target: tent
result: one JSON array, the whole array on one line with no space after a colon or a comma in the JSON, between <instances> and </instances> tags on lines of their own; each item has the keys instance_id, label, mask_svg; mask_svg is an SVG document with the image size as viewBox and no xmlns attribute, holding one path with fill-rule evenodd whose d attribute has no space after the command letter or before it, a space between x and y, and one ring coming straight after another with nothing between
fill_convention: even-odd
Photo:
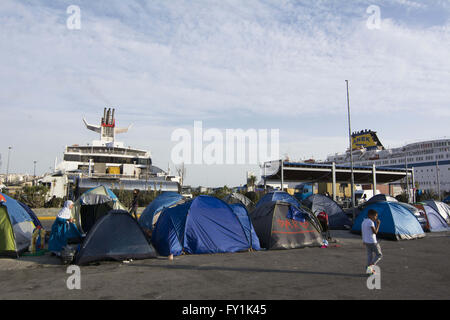
<instances>
[{"instance_id":1,"label":"tent","mask_svg":"<svg viewBox=\"0 0 450 320\"><path fill-rule=\"evenodd\" d=\"M183 253L194 254L236 252L248 250L253 246L248 240L243 227L239 219L228 204L218 198L202 195L177 206L164 209L157 222L152 235L152 243L160 255L167 256L171 254L175 255L179 255Z\"/></svg>"},{"instance_id":2,"label":"tent","mask_svg":"<svg viewBox=\"0 0 450 320\"><path fill-rule=\"evenodd\" d=\"M32 218L29 214L19 202L5 194L0 193L0 256L7 256L18 257L19 255L27 250L31 243L32 235L35 225Z\"/></svg>"},{"instance_id":3,"label":"tent","mask_svg":"<svg viewBox=\"0 0 450 320\"><path fill-rule=\"evenodd\" d=\"M417 208L425 214L426 221L426 225L425 230L427 231L434 232L438 232L450 230L450 229L443 217L435 210L432 207L425 204L416 204L415 207Z\"/></svg>"},{"instance_id":4,"label":"tent","mask_svg":"<svg viewBox=\"0 0 450 320\"><path fill-rule=\"evenodd\" d=\"M224 201L229 204L237 204L235 203L241 204L246 207L247 210L250 211L254 209L255 205L249 198L244 195L240 193L232 193L223 198L223 202Z\"/></svg>"},{"instance_id":5,"label":"tent","mask_svg":"<svg viewBox=\"0 0 450 320\"><path fill-rule=\"evenodd\" d=\"M97 220L112 210L127 210L120 202L115 194L108 188L102 185L95 188L90 189L85 192L74 202L74 206L72 210L72 215L76 221L76 225L81 232L88 233Z\"/></svg>"},{"instance_id":6,"label":"tent","mask_svg":"<svg viewBox=\"0 0 450 320\"><path fill-rule=\"evenodd\" d=\"M82 243L80 250L76 257L75 263L78 265L84 265L92 262L106 260L114 260L121 261L127 259L144 259L156 257L156 252L152 246L147 240L144 233L136 221L127 211L121 210L112 210L96 222Z\"/></svg>"},{"instance_id":7,"label":"tent","mask_svg":"<svg viewBox=\"0 0 450 320\"><path fill-rule=\"evenodd\" d=\"M42 225L40 221L36 215L32 210L31 208L30 208L25 204L19 201L17 201L27 212L33 221L33 222L36 228L37 227L39 226L42 227Z\"/></svg>"},{"instance_id":8,"label":"tent","mask_svg":"<svg viewBox=\"0 0 450 320\"><path fill-rule=\"evenodd\" d=\"M259 239L255 231L250 218L247 210L245 206L239 203L235 203L233 204L229 204L229 205L240 221L240 222L244 229L245 234L249 243L253 244L252 245L251 247L255 250L259 250L261 249Z\"/></svg>"},{"instance_id":9,"label":"tent","mask_svg":"<svg viewBox=\"0 0 450 320\"><path fill-rule=\"evenodd\" d=\"M322 238L319 229L309 213L293 204L288 202L278 201L271 201L260 204L255 210L250 213L251 220L260 241L261 247L268 249L290 249L308 247L320 247L322 244Z\"/></svg>"},{"instance_id":10,"label":"tent","mask_svg":"<svg viewBox=\"0 0 450 320\"><path fill-rule=\"evenodd\" d=\"M329 225L330 229L348 229L352 226L352 222L347 216L340 206L334 201L330 198L320 194L315 194L310 196L302 202L304 205L311 209L316 216L322 211L326 212L329 217Z\"/></svg>"},{"instance_id":11,"label":"tent","mask_svg":"<svg viewBox=\"0 0 450 320\"><path fill-rule=\"evenodd\" d=\"M361 234L361 225L364 219L367 218L369 209L375 209L378 213L378 217L381 222L379 232L377 237L395 240L407 240L425 237L425 234L416 217L407 209L403 206L395 202L376 202L368 205L364 208L355 220L351 231L352 233Z\"/></svg>"},{"instance_id":12,"label":"tent","mask_svg":"<svg viewBox=\"0 0 450 320\"><path fill-rule=\"evenodd\" d=\"M423 230L426 230L427 221L425 215L425 213L414 206L403 202L398 202L398 204L404 207L412 213L418 220Z\"/></svg>"},{"instance_id":13,"label":"tent","mask_svg":"<svg viewBox=\"0 0 450 320\"><path fill-rule=\"evenodd\" d=\"M423 202L425 203L425 204L431 207L440 214L443 219L445 220L448 225L450 225L450 207L446 204L442 202L433 200L428 200Z\"/></svg>"},{"instance_id":14,"label":"tent","mask_svg":"<svg viewBox=\"0 0 450 320\"><path fill-rule=\"evenodd\" d=\"M273 191L268 193L261 198L256 205L256 208L268 202L279 201L286 202L298 207L300 204L296 198L292 196L288 193L283 191Z\"/></svg>"},{"instance_id":15,"label":"tent","mask_svg":"<svg viewBox=\"0 0 450 320\"><path fill-rule=\"evenodd\" d=\"M153 229L163 209L182 203L184 201L184 197L179 194L175 192L168 191L163 193L154 199L144 210L139 219L139 224L144 228L151 230Z\"/></svg>"},{"instance_id":16,"label":"tent","mask_svg":"<svg viewBox=\"0 0 450 320\"><path fill-rule=\"evenodd\" d=\"M369 199L366 203L370 203L382 201L393 202L398 202L398 200L393 197L390 196L385 194L377 194Z\"/></svg>"}]
</instances>

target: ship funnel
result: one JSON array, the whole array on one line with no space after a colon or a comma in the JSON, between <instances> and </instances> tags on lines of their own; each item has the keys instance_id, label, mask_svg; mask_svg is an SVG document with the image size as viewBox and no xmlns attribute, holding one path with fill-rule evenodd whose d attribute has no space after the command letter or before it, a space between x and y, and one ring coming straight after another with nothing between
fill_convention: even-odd
<instances>
[{"instance_id":1,"label":"ship funnel","mask_svg":"<svg viewBox=\"0 0 450 320\"><path fill-rule=\"evenodd\" d=\"M113 107L112 112L112 120L111 124L114 124L114 116L115 110Z\"/></svg>"},{"instance_id":2,"label":"ship funnel","mask_svg":"<svg viewBox=\"0 0 450 320\"><path fill-rule=\"evenodd\" d=\"M104 114L102 120L102 124L105 124L106 122L106 106L104 109Z\"/></svg>"}]
</instances>

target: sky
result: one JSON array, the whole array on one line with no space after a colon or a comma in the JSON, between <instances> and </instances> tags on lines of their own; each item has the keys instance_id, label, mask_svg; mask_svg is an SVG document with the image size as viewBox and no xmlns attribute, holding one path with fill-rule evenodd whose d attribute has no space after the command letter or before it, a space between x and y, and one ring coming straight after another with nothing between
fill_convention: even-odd
<instances>
[{"instance_id":1,"label":"sky","mask_svg":"<svg viewBox=\"0 0 450 320\"><path fill-rule=\"evenodd\" d=\"M288 156L291 160L324 159L329 155L345 151L348 145L347 95L345 79L349 81L352 130L373 129L386 147L398 147L406 143L449 136L450 106L450 0L414 1L410 0L296 1L283 0L139 1L19 1L1 0L0 7L0 114L2 137L0 141L1 173L6 173L8 146L12 146L9 172L32 173L35 160L38 175L50 171L56 158L61 161L65 145L89 143L98 136L84 127L82 118L93 124L99 123L104 107L116 107L116 126L123 127L133 124L129 132L116 137L127 145L151 151L154 165L175 171L170 154L176 143L170 137L176 129L183 128L193 132L194 121L202 121L203 129L279 129L279 157ZM238 186L246 183L246 171L261 174L258 165L199 165L186 165L185 183L195 186ZM71 4L80 7L80 29L69 29L67 23L74 13L66 11ZM379 20L372 9L379 8Z\"/></svg>"}]
</instances>

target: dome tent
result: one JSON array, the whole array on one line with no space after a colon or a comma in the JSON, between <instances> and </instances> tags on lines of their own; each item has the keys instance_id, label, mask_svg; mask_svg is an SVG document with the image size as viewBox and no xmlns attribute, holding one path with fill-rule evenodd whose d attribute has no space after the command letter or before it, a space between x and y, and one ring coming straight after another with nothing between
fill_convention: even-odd
<instances>
[{"instance_id":1,"label":"dome tent","mask_svg":"<svg viewBox=\"0 0 450 320\"><path fill-rule=\"evenodd\" d=\"M377 237L394 240L407 240L425 237L425 234L417 219L410 211L400 204L393 202L376 202L366 206L361 212L355 220L351 231L352 233L361 234L361 225L364 219L367 218L369 209L373 209L378 212L378 217L381 222Z\"/></svg>"},{"instance_id":2,"label":"dome tent","mask_svg":"<svg viewBox=\"0 0 450 320\"><path fill-rule=\"evenodd\" d=\"M288 193L283 191L273 191L268 193L261 198L256 205L256 209L257 208L265 203L269 202L278 201L286 202L298 207L300 206L300 205L299 201Z\"/></svg>"},{"instance_id":3,"label":"dome tent","mask_svg":"<svg viewBox=\"0 0 450 320\"><path fill-rule=\"evenodd\" d=\"M32 235L35 225L33 219L20 203L20 202L4 194L0 193L0 256L4 256L17 257L28 249L31 243ZM36 218L39 223L40 226L40 221Z\"/></svg>"},{"instance_id":4,"label":"dome tent","mask_svg":"<svg viewBox=\"0 0 450 320\"><path fill-rule=\"evenodd\" d=\"M76 222L78 229L87 234L96 221L112 210L126 210L126 207L122 205L116 195L108 188L102 185L91 189L90 189L85 192L74 202L74 206L72 210L72 215Z\"/></svg>"},{"instance_id":5,"label":"dome tent","mask_svg":"<svg viewBox=\"0 0 450 320\"><path fill-rule=\"evenodd\" d=\"M385 194L377 194L369 199L366 203L370 203L383 201L386 202L398 202L398 200L393 197L390 196Z\"/></svg>"},{"instance_id":6,"label":"dome tent","mask_svg":"<svg viewBox=\"0 0 450 320\"><path fill-rule=\"evenodd\" d=\"M224 201L229 204L237 204L235 203L242 204L248 210L246 211L250 211L254 209L255 205L249 198L244 195L243 194L234 192L230 194L223 198L223 202Z\"/></svg>"},{"instance_id":7,"label":"dome tent","mask_svg":"<svg viewBox=\"0 0 450 320\"><path fill-rule=\"evenodd\" d=\"M449 204L450 204L450 195L448 196L444 199L443 200L444 203Z\"/></svg>"},{"instance_id":8,"label":"dome tent","mask_svg":"<svg viewBox=\"0 0 450 320\"><path fill-rule=\"evenodd\" d=\"M446 204L442 202L433 200L426 200L428 201L424 201L424 203L432 208L441 215L441 217L445 220L448 225L450 225L450 207Z\"/></svg>"},{"instance_id":9,"label":"dome tent","mask_svg":"<svg viewBox=\"0 0 450 320\"><path fill-rule=\"evenodd\" d=\"M127 259L144 259L156 257L156 252L153 247L147 240L144 233L136 221L127 211L121 210L112 210L99 219L91 229L86 238L85 238L77 255L75 263L79 265L84 265L92 262L106 260L114 260L121 261Z\"/></svg>"},{"instance_id":10,"label":"dome tent","mask_svg":"<svg viewBox=\"0 0 450 320\"><path fill-rule=\"evenodd\" d=\"M298 207L292 203L280 201L268 201L259 205L250 215L253 225L260 241L261 247L268 249L290 249L308 247L320 247L322 244L322 238L320 234L320 230L310 214L302 208Z\"/></svg>"},{"instance_id":11,"label":"dome tent","mask_svg":"<svg viewBox=\"0 0 450 320\"><path fill-rule=\"evenodd\" d=\"M251 245L251 247L255 250L259 250L261 249L259 239L253 226L247 210L245 206L239 203L235 203L233 204L229 204L229 205L240 221L242 226L243 226L247 239Z\"/></svg>"},{"instance_id":12,"label":"dome tent","mask_svg":"<svg viewBox=\"0 0 450 320\"><path fill-rule=\"evenodd\" d=\"M174 207L164 209L161 214L157 222L152 235L152 243L160 255L167 256L171 254L175 255L179 255L183 253L193 254L214 253L236 252L249 250L252 246L248 240L239 219L228 204L218 198L202 195Z\"/></svg>"},{"instance_id":13,"label":"dome tent","mask_svg":"<svg viewBox=\"0 0 450 320\"><path fill-rule=\"evenodd\" d=\"M435 210L432 207L425 204L416 204L415 207L425 213L426 220L427 222L425 230L432 232L439 232L446 231L450 230L450 228L442 216Z\"/></svg>"},{"instance_id":14,"label":"dome tent","mask_svg":"<svg viewBox=\"0 0 450 320\"><path fill-rule=\"evenodd\" d=\"M329 218L329 225L330 229L348 229L352 226L352 222L338 204L330 198L320 194L315 194L310 196L301 203L310 209L316 216L322 211L326 212Z\"/></svg>"},{"instance_id":15,"label":"dome tent","mask_svg":"<svg viewBox=\"0 0 450 320\"><path fill-rule=\"evenodd\" d=\"M144 228L151 230L153 229L161 213L165 208L173 206L181 203L184 201L184 197L180 195L180 194L176 192L168 191L169 192L164 192L155 198L144 210L141 215L139 219L139 224Z\"/></svg>"}]
</instances>

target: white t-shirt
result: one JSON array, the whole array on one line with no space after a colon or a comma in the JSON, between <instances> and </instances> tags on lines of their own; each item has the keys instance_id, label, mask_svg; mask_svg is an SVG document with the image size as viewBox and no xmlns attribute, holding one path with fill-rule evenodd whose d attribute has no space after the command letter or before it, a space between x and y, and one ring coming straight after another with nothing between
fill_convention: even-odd
<instances>
[{"instance_id":1,"label":"white t-shirt","mask_svg":"<svg viewBox=\"0 0 450 320\"><path fill-rule=\"evenodd\" d=\"M375 225L373 221L368 218L366 218L362 223L361 228L362 234L362 238L364 243L377 243L376 235L373 232L372 227L375 228Z\"/></svg>"}]
</instances>

